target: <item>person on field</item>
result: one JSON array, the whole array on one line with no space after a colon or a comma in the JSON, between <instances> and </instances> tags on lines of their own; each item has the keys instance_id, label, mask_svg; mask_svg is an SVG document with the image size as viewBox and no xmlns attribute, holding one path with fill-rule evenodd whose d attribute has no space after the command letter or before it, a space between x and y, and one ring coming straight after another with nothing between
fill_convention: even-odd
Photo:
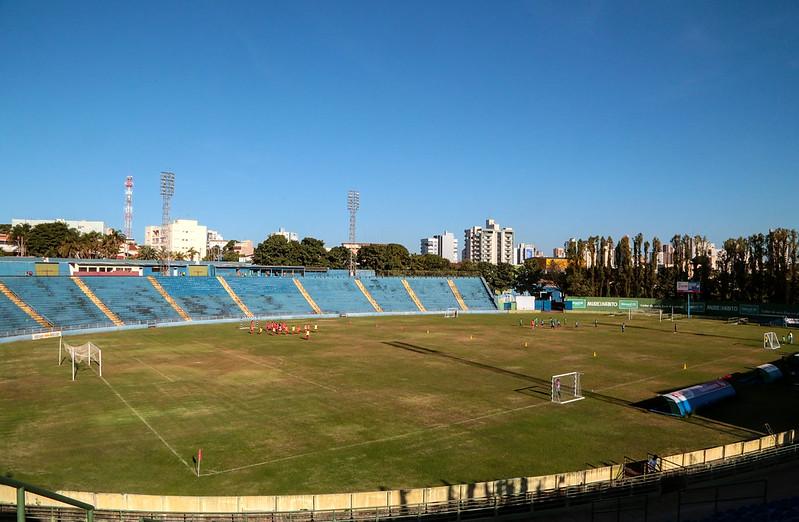
<instances>
[{"instance_id":1,"label":"person on field","mask_svg":"<svg viewBox=\"0 0 799 522\"><path fill-rule=\"evenodd\" d=\"M554 397L558 403L561 399L561 383L560 378L556 378L554 382Z\"/></svg>"}]
</instances>

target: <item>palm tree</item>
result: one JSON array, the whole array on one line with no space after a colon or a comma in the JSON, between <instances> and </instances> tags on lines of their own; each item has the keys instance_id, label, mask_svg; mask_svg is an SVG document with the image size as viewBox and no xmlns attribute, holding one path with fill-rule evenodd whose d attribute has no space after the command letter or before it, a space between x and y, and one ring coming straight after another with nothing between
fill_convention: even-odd
<instances>
[{"instance_id":1,"label":"palm tree","mask_svg":"<svg viewBox=\"0 0 799 522\"><path fill-rule=\"evenodd\" d=\"M32 228L30 224L25 223L23 224L19 224L11 228L10 239L16 243L18 248L18 255L25 256L27 252L27 241L30 236Z\"/></svg>"},{"instance_id":2,"label":"palm tree","mask_svg":"<svg viewBox=\"0 0 799 522\"><path fill-rule=\"evenodd\" d=\"M157 260L159 256L158 251L151 246L145 245L138 248L138 250L136 258L142 260Z\"/></svg>"},{"instance_id":3,"label":"palm tree","mask_svg":"<svg viewBox=\"0 0 799 522\"><path fill-rule=\"evenodd\" d=\"M195 256L199 256L199 252L192 246L187 250L185 254L189 259L189 260L194 261L195 257Z\"/></svg>"},{"instance_id":4,"label":"palm tree","mask_svg":"<svg viewBox=\"0 0 799 522\"><path fill-rule=\"evenodd\" d=\"M101 248L105 257L114 258L118 255L121 246L125 243L126 239L125 235L118 230L112 229L108 234L103 237L102 242L102 246Z\"/></svg>"}]
</instances>

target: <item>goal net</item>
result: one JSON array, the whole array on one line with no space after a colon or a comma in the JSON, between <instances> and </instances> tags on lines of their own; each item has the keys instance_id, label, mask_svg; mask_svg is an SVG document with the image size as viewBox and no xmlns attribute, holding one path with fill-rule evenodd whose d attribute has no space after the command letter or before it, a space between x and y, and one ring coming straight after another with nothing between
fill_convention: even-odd
<instances>
[{"instance_id":1,"label":"goal net","mask_svg":"<svg viewBox=\"0 0 799 522\"><path fill-rule=\"evenodd\" d=\"M65 361L69 361L71 365L72 380L75 381L77 370L81 364L85 364L90 367L93 361L98 367L99 375L102 376L102 353L99 347L90 342L81 345L75 346L70 345L64 342L59 344L59 366Z\"/></svg>"},{"instance_id":2,"label":"goal net","mask_svg":"<svg viewBox=\"0 0 799 522\"><path fill-rule=\"evenodd\" d=\"M456 308L450 308L445 311L444 316L446 318L457 318L458 316L458 309Z\"/></svg>"},{"instance_id":3,"label":"goal net","mask_svg":"<svg viewBox=\"0 0 799 522\"><path fill-rule=\"evenodd\" d=\"M780 344L777 336L775 332L768 332L764 334L763 345L764 349L775 350L780 348Z\"/></svg>"},{"instance_id":4,"label":"goal net","mask_svg":"<svg viewBox=\"0 0 799 522\"><path fill-rule=\"evenodd\" d=\"M582 394L581 387L581 379L582 373L577 372L568 373L552 376L551 383L551 400L555 403L564 404L581 400L585 398Z\"/></svg>"}]
</instances>

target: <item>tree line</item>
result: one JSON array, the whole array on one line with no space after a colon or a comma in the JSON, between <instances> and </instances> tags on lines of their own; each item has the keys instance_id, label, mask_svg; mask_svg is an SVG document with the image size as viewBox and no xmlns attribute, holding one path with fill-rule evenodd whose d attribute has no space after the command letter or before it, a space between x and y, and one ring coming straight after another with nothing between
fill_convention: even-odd
<instances>
[{"instance_id":1,"label":"tree line","mask_svg":"<svg viewBox=\"0 0 799 522\"><path fill-rule=\"evenodd\" d=\"M701 284L701 299L708 300L792 304L799 304L799 254L796 229L776 228L767 233L727 239L716 253L715 264L708 240L704 236L674 235L668 243L673 251L671 260L663 259L663 243L656 237L649 240L639 233L632 238L624 236L615 245L612 237L595 236L570 242L567 250L568 268L554 278L562 290L571 295L614 297L671 298L676 296L677 281L695 281Z\"/></svg>"},{"instance_id":2,"label":"tree line","mask_svg":"<svg viewBox=\"0 0 799 522\"><path fill-rule=\"evenodd\" d=\"M521 267L515 267L509 264L474 263L469 261L454 263L437 255L427 254L411 254L404 245L391 243L365 245L360 248L355 259L358 269L374 270L378 275L467 276L483 276L491 287L497 291L515 288L520 291L534 292L538 289L542 273L532 261ZM289 241L283 236L276 235L268 238L254 248L253 263L264 265L289 265L335 269L348 269L350 260L350 251L345 247L337 246L327 251L322 240L307 237L299 241Z\"/></svg>"},{"instance_id":3,"label":"tree line","mask_svg":"<svg viewBox=\"0 0 799 522\"><path fill-rule=\"evenodd\" d=\"M127 238L118 230L111 230L107 235L96 232L83 233L60 222L52 222L32 226L28 224L20 224L13 226L6 224L0 225L0 233L9 234L9 239L17 246L17 254L21 256L77 258L115 258Z\"/></svg>"}]
</instances>

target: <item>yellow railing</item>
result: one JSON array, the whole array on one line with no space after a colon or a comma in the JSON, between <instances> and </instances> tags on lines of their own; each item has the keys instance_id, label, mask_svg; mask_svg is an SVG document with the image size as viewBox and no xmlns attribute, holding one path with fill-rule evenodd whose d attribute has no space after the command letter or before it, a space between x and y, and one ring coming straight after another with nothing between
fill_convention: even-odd
<instances>
[{"instance_id":1,"label":"yellow railing","mask_svg":"<svg viewBox=\"0 0 799 522\"><path fill-rule=\"evenodd\" d=\"M299 280L295 278L293 280L295 285L316 314L321 314L322 312L319 306L318 306Z\"/></svg>"},{"instance_id":2,"label":"yellow railing","mask_svg":"<svg viewBox=\"0 0 799 522\"><path fill-rule=\"evenodd\" d=\"M148 276L148 279L152 285L156 290L172 307L179 315L183 320L187 321L191 321L191 318L185 311L166 291L163 287L157 280L154 276Z\"/></svg>"},{"instance_id":3,"label":"yellow railing","mask_svg":"<svg viewBox=\"0 0 799 522\"><path fill-rule=\"evenodd\" d=\"M0 283L0 292L10 300L19 308L38 323L40 325L47 328L53 327L53 325L26 303L23 301L14 293L1 282Z\"/></svg>"},{"instance_id":4,"label":"yellow railing","mask_svg":"<svg viewBox=\"0 0 799 522\"><path fill-rule=\"evenodd\" d=\"M81 278L74 276L70 277L73 281L81 290L106 316L110 320L117 326L123 326L124 322L104 303L100 299L85 283Z\"/></svg>"},{"instance_id":5,"label":"yellow railing","mask_svg":"<svg viewBox=\"0 0 799 522\"><path fill-rule=\"evenodd\" d=\"M427 311L424 306L406 279L402 278L401 282L410 297L417 307L419 311L423 312Z\"/></svg>"},{"instance_id":6,"label":"yellow railing","mask_svg":"<svg viewBox=\"0 0 799 522\"><path fill-rule=\"evenodd\" d=\"M463 299L461 294L455 283L453 279L448 279L447 281L450 288L459 306L462 311L467 311L468 307Z\"/></svg>"},{"instance_id":7,"label":"yellow railing","mask_svg":"<svg viewBox=\"0 0 799 522\"><path fill-rule=\"evenodd\" d=\"M377 302L364 286L361 280L357 279L353 279L356 285L367 299L370 303L376 312L383 312L383 310Z\"/></svg>"},{"instance_id":8,"label":"yellow railing","mask_svg":"<svg viewBox=\"0 0 799 522\"><path fill-rule=\"evenodd\" d=\"M217 279L232 299L247 317L255 317L246 305L233 290L222 276L217 276Z\"/></svg>"}]
</instances>

